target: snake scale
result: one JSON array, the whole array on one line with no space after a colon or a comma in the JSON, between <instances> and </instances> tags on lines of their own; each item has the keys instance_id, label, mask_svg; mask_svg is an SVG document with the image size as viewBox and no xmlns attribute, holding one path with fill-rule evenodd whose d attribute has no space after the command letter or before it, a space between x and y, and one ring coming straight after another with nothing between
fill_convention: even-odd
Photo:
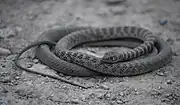
<instances>
[{"instance_id":1,"label":"snake scale","mask_svg":"<svg viewBox=\"0 0 180 105\"><path fill-rule=\"evenodd\" d=\"M111 52L106 53L107 57L105 55L103 59L92 57L96 63L93 61L84 59L85 56L78 52L74 52L82 56L84 60L80 59L76 59L79 57L71 56L69 61L66 57L69 57L68 53L64 56L60 56L57 54L61 54L61 50L63 52L69 51L69 48L71 48L78 44L82 44L81 39L84 40L83 36L86 32L91 34L93 33L95 37L93 38L98 39L95 45L99 45L102 43L98 41L101 41L106 32L108 36L114 32L118 31L108 31L115 28L104 28L101 30L98 28L82 27L76 27L60 28L52 29L42 33L36 43L29 46L21 51L17 57L15 61L16 65L20 68L20 64L16 63L21 54L26 50L36 45L40 45L36 49L36 56L45 64L56 71L60 72L67 75L76 76L92 76L106 74L117 76L131 76L149 72L156 69L160 68L166 64L171 61L172 52L170 47L162 40L156 36L153 36L151 32L142 28L138 28L134 27L126 26L126 28L118 28L120 29L119 33L113 33L112 37L108 37L104 39L105 41L111 39L117 39L117 35L124 36L118 38L123 39L127 37L132 38L132 42L127 40L123 42L117 41L119 43L115 44L113 42L112 46L119 44L119 46L127 45L127 43L134 43L137 41L136 38L141 39L145 43L139 42L139 46L132 47L134 48L126 52L121 53L117 53L118 58L114 62L114 58L110 57L109 55ZM136 59L132 59L137 57L152 51L152 49L157 49L157 53L150 56L145 56L147 57ZM48 44L53 44L57 43L55 50L57 56L52 52L50 47ZM99 34L100 38L96 33L100 33L100 31L105 33L103 34ZM73 35L73 33L75 37L69 38L68 37ZM28 71L31 71L27 69L21 68ZM81 33L86 29L85 33ZM61 45L62 41L63 41L63 46ZM65 43L63 40L67 40ZM86 31L90 29L91 31ZM90 64L92 66L89 68ZM132 36L132 32L134 33ZM99 69L99 71L95 70ZM64 81L67 82L69 81Z\"/></svg>"}]
</instances>

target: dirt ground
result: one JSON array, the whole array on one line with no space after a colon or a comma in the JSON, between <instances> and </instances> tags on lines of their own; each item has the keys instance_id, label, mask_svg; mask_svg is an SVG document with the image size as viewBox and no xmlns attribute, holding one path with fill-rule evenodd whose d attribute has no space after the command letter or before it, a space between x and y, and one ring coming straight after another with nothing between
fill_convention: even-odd
<instances>
[{"instance_id":1,"label":"dirt ground","mask_svg":"<svg viewBox=\"0 0 180 105\"><path fill-rule=\"evenodd\" d=\"M180 11L180 0L103 0L0 0L0 47L12 50L12 54L7 56L0 56L0 105L180 105L180 69L179 65L180 59ZM62 75L64 78L75 81L88 86L94 86L94 88L84 89L67 84L60 81L23 71L15 67L13 63L15 55L23 48L36 40L43 31L50 29L54 27L75 26L118 26L120 25L127 25L140 26L149 29L169 43L173 51L173 58L172 62L163 68L147 74L131 77L89 77L83 78L66 76ZM28 62L27 66L35 70L47 70L47 73L55 73L54 71L39 63L37 59L31 61L32 55L31 53L27 53L22 60L23 63ZM116 3L112 2L119 1Z\"/></svg>"}]
</instances>

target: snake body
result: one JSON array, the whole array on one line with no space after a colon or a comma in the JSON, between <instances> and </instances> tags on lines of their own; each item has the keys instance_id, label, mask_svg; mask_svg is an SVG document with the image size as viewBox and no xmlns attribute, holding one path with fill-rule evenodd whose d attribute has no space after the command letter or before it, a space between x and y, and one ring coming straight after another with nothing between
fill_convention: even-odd
<instances>
[{"instance_id":1,"label":"snake body","mask_svg":"<svg viewBox=\"0 0 180 105\"><path fill-rule=\"evenodd\" d=\"M48 46L44 45L39 47L36 50L36 56L44 63L51 68L55 70L68 75L77 76L87 76L98 75L100 74L96 72L98 71L93 71L88 68L84 67L80 65L74 64L60 59L51 52ZM53 29L43 33L39 38L38 41L46 40L54 42L56 42L63 37L73 32L82 30L89 29L89 27L78 27L74 28L67 28ZM140 30L142 31L137 31L142 33L144 31ZM133 76L133 73L132 74Z\"/></svg>"},{"instance_id":2,"label":"snake body","mask_svg":"<svg viewBox=\"0 0 180 105\"><path fill-rule=\"evenodd\" d=\"M110 64L106 63L102 63L100 58L95 57L84 53L71 51L70 49L79 44L90 41L106 40L108 37L108 39L119 38L122 36L121 31L109 31L109 33L103 32L105 33L101 33L101 29L94 31L93 29L91 30L83 30L75 32L64 37L58 42L55 48L55 52L57 56L66 61L72 63L77 64L84 67L92 70L98 72L110 75L119 76L128 76L141 74L152 70L152 69L161 67L160 65L165 64L164 59L166 59L166 61L169 57L170 56L165 53L169 54L171 51L169 47L162 49L166 51L161 52L156 56L130 61L114 63ZM158 38L154 36L149 38L156 42L154 39L159 40L157 41L162 42L162 40L158 39ZM133 52L129 54L130 58L133 56ZM155 63L158 67L154 67ZM161 50L161 47L159 47L158 50ZM111 29L107 29L110 30L114 30L113 28ZM124 37L128 37L127 35L123 36ZM139 52L143 51L144 50L140 50ZM135 35L133 36L137 36L139 35ZM124 29L126 28L121 28ZM121 34L116 34L119 33ZM152 40L148 41L149 42ZM159 65L157 65L158 64L159 62Z\"/></svg>"},{"instance_id":3,"label":"snake body","mask_svg":"<svg viewBox=\"0 0 180 105\"><path fill-rule=\"evenodd\" d=\"M69 35L65 36L66 37L60 40L62 40L59 45L62 45L57 47L59 47L59 49L63 48L63 44L65 48L70 49L78 44L81 44L85 42L99 41L104 40L108 40L122 38L127 38L125 37L131 38L135 38L143 40L144 42L143 44L133 49L122 53L114 52L110 51L112 52L105 53L105 55L102 60L103 62L110 63L116 63L116 62L129 60L135 58L136 58L149 52L153 50L155 38L153 34L149 31L145 29L131 26L126 26L122 27L118 26L120 27L115 27L97 28L92 28L84 30L74 32ZM88 56L88 54L84 54L82 55ZM68 42L70 43L65 43ZM71 53L73 53L72 51Z\"/></svg>"},{"instance_id":4,"label":"snake body","mask_svg":"<svg viewBox=\"0 0 180 105\"><path fill-rule=\"evenodd\" d=\"M18 62L18 60L21 54L31 47L39 45L36 49L36 55L39 59L41 61L48 66L58 72L60 72L67 75L76 76L94 76L98 75L107 74L117 76L131 76L148 72L152 71L156 69L160 68L171 61L172 56L172 52L170 47L162 40L158 37L152 35L149 31L141 29L143 30L139 31L134 29L137 29L135 28L130 31L126 30L129 28L126 28L122 31L120 31L121 35L124 35L124 31L128 35L132 36L132 38L128 39L121 37L119 38L121 39L116 40L117 36L113 37L115 38L110 37L113 41L109 44L108 40L100 41L98 40L94 43L89 45L102 46L106 45L115 46L124 46L133 48L134 49L128 51L131 53L127 53L128 56L119 57L117 60L118 63L109 64L107 63L113 63L112 59L103 59L95 58L97 59L96 63L92 63L94 62L90 60L83 60L83 66L81 63L82 59L77 59L77 57L74 58L79 62L77 62L73 61L72 57L69 61L63 57L65 56L58 57L51 51L51 47L47 44L52 44L57 43L61 39L69 34L79 32L82 30L86 30L90 28L91 27L70 27L68 28L59 28L51 29L42 33L39 38L38 37L37 43L32 44L22 50L17 56L15 60L15 64L22 69L31 72L31 70L22 67ZM148 56L146 56L142 58L132 59L136 56L132 54L132 50L136 49L137 47L140 55L137 54L137 56L143 55L142 52L145 54L145 53L149 52ZM74 46L80 42L81 36L77 36L79 37L76 37L77 43L71 42L71 47ZM75 85L78 85L67 81L60 78L49 76L48 74L44 74L42 75L62 80L68 83ZM130 35L129 32L131 32L138 34L139 36L135 38L131 33ZM104 64L99 67L97 66L98 62L104 62ZM108 28L104 28L103 32L107 32L108 34ZM72 37L72 39L68 39L66 43L64 45L69 44L69 41L73 39ZM68 51L67 46L65 48L63 45L62 49ZM58 51L59 42L56 46L57 53ZM126 52L121 53L118 53L118 57L119 56ZM95 71L98 67L101 71ZM90 66L91 65L93 66L90 68L86 66ZM119 61L124 61L126 62L123 62L119 63ZM136 40L136 38L137 38L142 40ZM34 73L40 74L41 73L33 72ZM144 43L142 43L142 41L143 39ZM154 50L151 52L152 48ZM97 32L94 29L95 33ZM125 61L127 60L131 60L129 61ZM67 56L69 55L64 54ZM100 39L102 38L101 36Z\"/></svg>"}]
</instances>

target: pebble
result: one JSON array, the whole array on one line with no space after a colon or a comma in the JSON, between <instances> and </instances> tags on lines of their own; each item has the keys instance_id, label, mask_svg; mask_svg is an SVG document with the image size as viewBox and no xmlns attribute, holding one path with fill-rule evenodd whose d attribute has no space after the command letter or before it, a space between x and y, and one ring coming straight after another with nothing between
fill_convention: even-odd
<instances>
[{"instance_id":1,"label":"pebble","mask_svg":"<svg viewBox=\"0 0 180 105\"><path fill-rule=\"evenodd\" d=\"M105 0L105 3L108 5L118 5L123 3L127 0Z\"/></svg>"},{"instance_id":2,"label":"pebble","mask_svg":"<svg viewBox=\"0 0 180 105\"><path fill-rule=\"evenodd\" d=\"M21 32L23 30L22 27L18 26L15 27L18 32Z\"/></svg>"},{"instance_id":3,"label":"pebble","mask_svg":"<svg viewBox=\"0 0 180 105\"><path fill-rule=\"evenodd\" d=\"M173 43L174 45L175 41L174 39L167 36L166 35L163 39L167 42L172 45Z\"/></svg>"},{"instance_id":4,"label":"pebble","mask_svg":"<svg viewBox=\"0 0 180 105\"><path fill-rule=\"evenodd\" d=\"M158 90L154 89L151 91L151 95L156 95L157 96L161 94Z\"/></svg>"},{"instance_id":5,"label":"pebble","mask_svg":"<svg viewBox=\"0 0 180 105\"><path fill-rule=\"evenodd\" d=\"M35 64L39 63L39 60L38 59L34 59L33 61Z\"/></svg>"},{"instance_id":6,"label":"pebble","mask_svg":"<svg viewBox=\"0 0 180 105\"><path fill-rule=\"evenodd\" d=\"M27 68L31 68L33 65L34 64L27 64Z\"/></svg>"},{"instance_id":7,"label":"pebble","mask_svg":"<svg viewBox=\"0 0 180 105\"><path fill-rule=\"evenodd\" d=\"M167 80L166 83L168 84L172 84L172 81L171 80Z\"/></svg>"},{"instance_id":8,"label":"pebble","mask_svg":"<svg viewBox=\"0 0 180 105\"><path fill-rule=\"evenodd\" d=\"M157 89L159 90L163 88L161 87L160 85Z\"/></svg>"},{"instance_id":9,"label":"pebble","mask_svg":"<svg viewBox=\"0 0 180 105\"><path fill-rule=\"evenodd\" d=\"M97 98L102 99L104 98L105 94L103 93L97 93L95 94Z\"/></svg>"},{"instance_id":10,"label":"pebble","mask_svg":"<svg viewBox=\"0 0 180 105\"><path fill-rule=\"evenodd\" d=\"M20 96L24 97L25 95L26 97L26 91L21 89L18 89L14 92L16 93Z\"/></svg>"},{"instance_id":11,"label":"pebble","mask_svg":"<svg viewBox=\"0 0 180 105\"><path fill-rule=\"evenodd\" d=\"M157 72L156 74L160 76L164 76L165 74L162 72Z\"/></svg>"},{"instance_id":12,"label":"pebble","mask_svg":"<svg viewBox=\"0 0 180 105\"><path fill-rule=\"evenodd\" d=\"M117 104L123 104L125 103L121 100L117 100L117 102L116 100Z\"/></svg>"},{"instance_id":13,"label":"pebble","mask_svg":"<svg viewBox=\"0 0 180 105\"><path fill-rule=\"evenodd\" d=\"M119 93L120 96L124 96L125 94L122 92Z\"/></svg>"},{"instance_id":14,"label":"pebble","mask_svg":"<svg viewBox=\"0 0 180 105\"><path fill-rule=\"evenodd\" d=\"M2 68L5 68L7 66L5 64L1 64Z\"/></svg>"},{"instance_id":15,"label":"pebble","mask_svg":"<svg viewBox=\"0 0 180 105\"><path fill-rule=\"evenodd\" d=\"M160 20L158 21L161 26L162 24L162 26L167 24L168 22L168 20Z\"/></svg>"},{"instance_id":16,"label":"pebble","mask_svg":"<svg viewBox=\"0 0 180 105\"><path fill-rule=\"evenodd\" d=\"M15 79L17 79L17 80L21 78L18 76L16 76Z\"/></svg>"},{"instance_id":17,"label":"pebble","mask_svg":"<svg viewBox=\"0 0 180 105\"><path fill-rule=\"evenodd\" d=\"M2 83L7 83L11 82L11 77L9 76L8 76L4 77L4 78L0 80Z\"/></svg>"},{"instance_id":18,"label":"pebble","mask_svg":"<svg viewBox=\"0 0 180 105\"><path fill-rule=\"evenodd\" d=\"M4 39L2 38L8 38L12 37L16 35L16 31L12 28L8 27L6 28L0 29L0 38Z\"/></svg>"},{"instance_id":19,"label":"pebble","mask_svg":"<svg viewBox=\"0 0 180 105\"><path fill-rule=\"evenodd\" d=\"M125 6L117 6L110 9L110 11L115 15L122 15L126 13L126 9Z\"/></svg>"},{"instance_id":20,"label":"pebble","mask_svg":"<svg viewBox=\"0 0 180 105\"><path fill-rule=\"evenodd\" d=\"M101 87L99 88L102 88L106 90L109 90L110 89L107 85L103 84L99 86Z\"/></svg>"},{"instance_id":21,"label":"pebble","mask_svg":"<svg viewBox=\"0 0 180 105\"><path fill-rule=\"evenodd\" d=\"M135 95L139 95L140 93L141 92L137 91L136 90Z\"/></svg>"},{"instance_id":22,"label":"pebble","mask_svg":"<svg viewBox=\"0 0 180 105\"><path fill-rule=\"evenodd\" d=\"M180 50L175 51L173 52L173 56L179 56L180 54Z\"/></svg>"},{"instance_id":23,"label":"pebble","mask_svg":"<svg viewBox=\"0 0 180 105\"><path fill-rule=\"evenodd\" d=\"M78 99L71 99L70 103L75 104L80 104L82 102Z\"/></svg>"},{"instance_id":24,"label":"pebble","mask_svg":"<svg viewBox=\"0 0 180 105\"><path fill-rule=\"evenodd\" d=\"M0 56L6 56L12 53L11 52L9 49L1 48L0 46Z\"/></svg>"},{"instance_id":25,"label":"pebble","mask_svg":"<svg viewBox=\"0 0 180 105\"><path fill-rule=\"evenodd\" d=\"M106 93L105 96L105 98L110 98L111 96L111 94L110 93Z\"/></svg>"},{"instance_id":26,"label":"pebble","mask_svg":"<svg viewBox=\"0 0 180 105\"><path fill-rule=\"evenodd\" d=\"M161 102L168 102L170 100L167 98L163 98L162 97Z\"/></svg>"}]
</instances>

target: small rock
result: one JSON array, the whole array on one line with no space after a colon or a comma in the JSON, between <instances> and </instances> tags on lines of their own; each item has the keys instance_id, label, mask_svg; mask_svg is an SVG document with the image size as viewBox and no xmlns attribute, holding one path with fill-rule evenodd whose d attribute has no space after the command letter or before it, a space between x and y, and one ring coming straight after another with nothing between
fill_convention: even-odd
<instances>
[{"instance_id":1,"label":"small rock","mask_svg":"<svg viewBox=\"0 0 180 105\"><path fill-rule=\"evenodd\" d=\"M11 82L11 77L9 76L8 76L4 77L4 78L0 80L0 82L4 83L8 83Z\"/></svg>"},{"instance_id":2,"label":"small rock","mask_svg":"<svg viewBox=\"0 0 180 105\"><path fill-rule=\"evenodd\" d=\"M21 78L18 76L16 76L15 79L17 79L17 80Z\"/></svg>"},{"instance_id":3,"label":"small rock","mask_svg":"<svg viewBox=\"0 0 180 105\"><path fill-rule=\"evenodd\" d=\"M1 48L0 49L0 56L6 56L12 53L11 52L9 49Z\"/></svg>"},{"instance_id":4,"label":"small rock","mask_svg":"<svg viewBox=\"0 0 180 105\"><path fill-rule=\"evenodd\" d=\"M71 99L70 103L75 104L80 104L82 102L78 99Z\"/></svg>"},{"instance_id":5,"label":"small rock","mask_svg":"<svg viewBox=\"0 0 180 105\"><path fill-rule=\"evenodd\" d=\"M120 96L124 96L125 94L122 92L119 93Z\"/></svg>"},{"instance_id":6,"label":"small rock","mask_svg":"<svg viewBox=\"0 0 180 105\"><path fill-rule=\"evenodd\" d=\"M157 72L156 74L160 76L164 76L165 74L162 72Z\"/></svg>"},{"instance_id":7,"label":"small rock","mask_svg":"<svg viewBox=\"0 0 180 105\"><path fill-rule=\"evenodd\" d=\"M101 8L99 9L101 10L97 11L97 15L102 16L103 17L108 16L109 10L106 8Z\"/></svg>"},{"instance_id":8,"label":"small rock","mask_svg":"<svg viewBox=\"0 0 180 105\"><path fill-rule=\"evenodd\" d=\"M88 97L92 99L94 99L96 95L94 94L96 93L91 93ZM97 96L98 96L98 95L97 94Z\"/></svg>"},{"instance_id":9,"label":"small rock","mask_svg":"<svg viewBox=\"0 0 180 105\"><path fill-rule=\"evenodd\" d=\"M39 60L38 59L34 59L33 61L35 64L39 63Z\"/></svg>"},{"instance_id":10,"label":"small rock","mask_svg":"<svg viewBox=\"0 0 180 105\"><path fill-rule=\"evenodd\" d=\"M24 97L25 95L26 97L27 92L26 91L21 89L17 89L15 92L16 93L20 96Z\"/></svg>"},{"instance_id":11,"label":"small rock","mask_svg":"<svg viewBox=\"0 0 180 105\"><path fill-rule=\"evenodd\" d=\"M161 94L158 90L154 89L151 91L151 95L156 96L162 95Z\"/></svg>"},{"instance_id":12,"label":"small rock","mask_svg":"<svg viewBox=\"0 0 180 105\"><path fill-rule=\"evenodd\" d=\"M179 56L180 54L180 50L176 50L178 51L173 52L173 56Z\"/></svg>"},{"instance_id":13,"label":"small rock","mask_svg":"<svg viewBox=\"0 0 180 105\"><path fill-rule=\"evenodd\" d=\"M125 103L121 100L117 100L117 102L116 100L117 104L121 104Z\"/></svg>"},{"instance_id":14,"label":"small rock","mask_svg":"<svg viewBox=\"0 0 180 105\"><path fill-rule=\"evenodd\" d=\"M162 26L167 24L168 22L168 20L160 20L158 21L161 26L162 24Z\"/></svg>"},{"instance_id":15,"label":"small rock","mask_svg":"<svg viewBox=\"0 0 180 105\"><path fill-rule=\"evenodd\" d=\"M0 93L8 93L8 90L4 88L0 87ZM1 105L1 104L0 103L0 105Z\"/></svg>"},{"instance_id":16,"label":"small rock","mask_svg":"<svg viewBox=\"0 0 180 105\"><path fill-rule=\"evenodd\" d=\"M5 68L7 66L5 64L1 64L2 68Z\"/></svg>"},{"instance_id":17,"label":"small rock","mask_svg":"<svg viewBox=\"0 0 180 105\"><path fill-rule=\"evenodd\" d=\"M167 98L163 98L162 97L161 102L169 102L169 99Z\"/></svg>"},{"instance_id":18,"label":"small rock","mask_svg":"<svg viewBox=\"0 0 180 105\"><path fill-rule=\"evenodd\" d=\"M15 27L18 32L21 32L22 31L22 27L18 26Z\"/></svg>"},{"instance_id":19,"label":"small rock","mask_svg":"<svg viewBox=\"0 0 180 105\"><path fill-rule=\"evenodd\" d=\"M136 90L135 95L139 95L140 93L141 92L137 91Z\"/></svg>"},{"instance_id":20,"label":"small rock","mask_svg":"<svg viewBox=\"0 0 180 105\"><path fill-rule=\"evenodd\" d=\"M95 94L97 98L102 99L104 98L105 94L103 93L97 93Z\"/></svg>"},{"instance_id":21,"label":"small rock","mask_svg":"<svg viewBox=\"0 0 180 105\"><path fill-rule=\"evenodd\" d=\"M0 75L3 76L7 75L9 73L7 72L0 71ZM1 67L0 69L2 69Z\"/></svg>"},{"instance_id":22,"label":"small rock","mask_svg":"<svg viewBox=\"0 0 180 105\"><path fill-rule=\"evenodd\" d=\"M12 28L8 27L6 28L0 29L0 36L3 40L3 38L8 38L12 37L16 35L16 31Z\"/></svg>"},{"instance_id":23,"label":"small rock","mask_svg":"<svg viewBox=\"0 0 180 105\"><path fill-rule=\"evenodd\" d=\"M159 90L163 88L161 87L160 85L157 89Z\"/></svg>"},{"instance_id":24,"label":"small rock","mask_svg":"<svg viewBox=\"0 0 180 105\"><path fill-rule=\"evenodd\" d=\"M104 2L108 5L118 5L123 3L127 0L107 0Z\"/></svg>"},{"instance_id":25,"label":"small rock","mask_svg":"<svg viewBox=\"0 0 180 105\"><path fill-rule=\"evenodd\" d=\"M99 88L102 88L106 90L109 90L110 89L107 85L103 84L99 86L101 87Z\"/></svg>"},{"instance_id":26,"label":"small rock","mask_svg":"<svg viewBox=\"0 0 180 105\"><path fill-rule=\"evenodd\" d=\"M164 36L163 39L167 42L172 45L173 44L175 43L175 39L172 38L167 36Z\"/></svg>"},{"instance_id":27,"label":"small rock","mask_svg":"<svg viewBox=\"0 0 180 105\"><path fill-rule=\"evenodd\" d=\"M110 9L110 11L115 15L122 15L126 13L126 9L125 6L117 6Z\"/></svg>"},{"instance_id":28,"label":"small rock","mask_svg":"<svg viewBox=\"0 0 180 105\"><path fill-rule=\"evenodd\" d=\"M103 96L106 98L110 98L111 96L111 94L109 93L107 93Z\"/></svg>"},{"instance_id":29,"label":"small rock","mask_svg":"<svg viewBox=\"0 0 180 105\"><path fill-rule=\"evenodd\" d=\"M27 68L31 68L33 65L34 64L27 64Z\"/></svg>"},{"instance_id":30,"label":"small rock","mask_svg":"<svg viewBox=\"0 0 180 105\"><path fill-rule=\"evenodd\" d=\"M167 80L166 84L167 83L168 84L172 84L172 81L171 80Z\"/></svg>"},{"instance_id":31,"label":"small rock","mask_svg":"<svg viewBox=\"0 0 180 105\"><path fill-rule=\"evenodd\" d=\"M165 96L164 97L168 98L168 97L172 95L171 93L167 93L163 95Z\"/></svg>"}]
</instances>

